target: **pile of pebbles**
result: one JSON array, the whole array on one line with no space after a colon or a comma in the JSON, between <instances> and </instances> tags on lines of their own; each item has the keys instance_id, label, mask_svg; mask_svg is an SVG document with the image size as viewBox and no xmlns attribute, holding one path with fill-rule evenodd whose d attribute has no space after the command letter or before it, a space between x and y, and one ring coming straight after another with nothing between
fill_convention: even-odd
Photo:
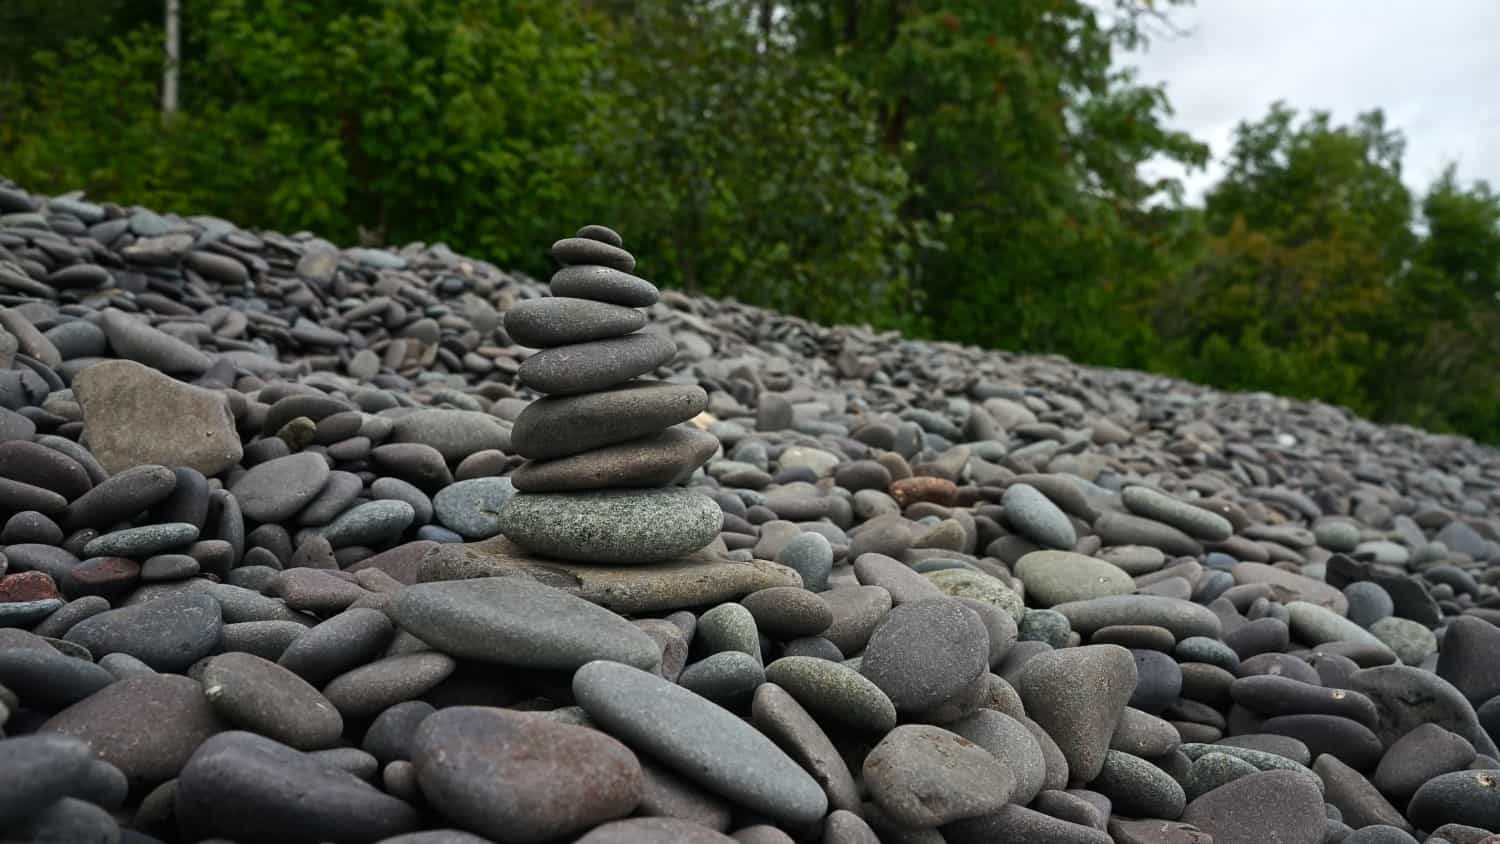
<instances>
[{"instance_id":1,"label":"pile of pebbles","mask_svg":"<svg viewBox=\"0 0 1500 844\"><path fill-rule=\"evenodd\" d=\"M592 300L566 319L542 283L429 244L343 250L308 233L285 235L65 195L46 198L0 181L0 822L0 842L480 842L1034 842L1038 844L1499 842L1500 802L1500 453L1458 438L1369 423L1330 405L1213 390L1156 376L836 327L668 291L648 305L551 285L555 297ZM583 537L567 518L516 525L515 502L604 494L649 457L653 433L685 424L715 439L715 454L676 491L722 511L708 546L664 561L632 543L696 544L692 520L666 518ZM535 402L534 360L583 342L671 343L630 388L578 381ZM631 390L668 392L682 402L653 417ZM562 401L595 408L538 417Z\"/></svg>"}]
</instances>

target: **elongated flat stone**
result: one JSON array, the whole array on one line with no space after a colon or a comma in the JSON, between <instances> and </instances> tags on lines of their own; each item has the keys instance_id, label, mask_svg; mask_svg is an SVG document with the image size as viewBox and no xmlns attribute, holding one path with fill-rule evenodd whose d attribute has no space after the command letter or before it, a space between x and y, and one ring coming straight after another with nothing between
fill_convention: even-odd
<instances>
[{"instance_id":1,"label":"elongated flat stone","mask_svg":"<svg viewBox=\"0 0 1500 844\"><path fill-rule=\"evenodd\" d=\"M550 279L550 290L554 296L574 297L632 307L647 307L657 302L660 296L659 291L652 283L619 269L595 264L584 264L561 268Z\"/></svg>"},{"instance_id":2,"label":"elongated flat stone","mask_svg":"<svg viewBox=\"0 0 1500 844\"><path fill-rule=\"evenodd\" d=\"M518 468L511 476L516 489L523 492L555 492L615 488L635 488L667 486L682 482L719 450L719 440L711 434L680 428L669 428L654 435L552 460L531 461Z\"/></svg>"},{"instance_id":3,"label":"elongated flat stone","mask_svg":"<svg viewBox=\"0 0 1500 844\"><path fill-rule=\"evenodd\" d=\"M742 563L723 560L705 549L661 562L624 567L593 563L556 561L534 555L502 536L484 542L435 546L418 565L417 581L426 582L501 576L526 576L622 614L646 614L721 603L773 586L802 586L801 577L793 570L780 564L758 560Z\"/></svg>"},{"instance_id":4,"label":"elongated flat stone","mask_svg":"<svg viewBox=\"0 0 1500 844\"><path fill-rule=\"evenodd\" d=\"M632 381L613 389L570 396L548 396L532 402L517 417L511 433L513 451L531 459L545 460L583 452L603 446L635 439L690 419L707 408L708 395L700 386L648 381Z\"/></svg>"},{"instance_id":5,"label":"elongated flat stone","mask_svg":"<svg viewBox=\"0 0 1500 844\"><path fill-rule=\"evenodd\" d=\"M600 265L628 273L634 270L635 264L634 256L620 246L590 237L573 237L559 240L553 244L552 254L555 259L566 265Z\"/></svg>"},{"instance_id":6,"label":"elongated flat stone","mask_svg":"<svg viewBox=\"0 0 1500 844\"><path fill-rule=\"evenodd\" d=\"M396 623L432 646L456 657L534 668L571 671L594 659L610 660L649 670L661 660L661 650L645 632L615 613L563 591L525 577L494 577L418 584L403 590L388 611Z\"/></svg>"},{"instance_id":7,"label":"elongated flat stone","mask_svg":"<svg viewBox=\"0 0 1500 844\"><path fill-rule=\"evenodd\" d=\"M647 321L646 313L638 309L584 299L561 296L553 296L519 302L504 317L504 328L515 342L533 348L547 348L625 335L643 328Z\"/></svg>"},{"instance_id":8,"label":"elongated flat stone","mask_svg":"<svg viewBox=\"0 0 1500 844\"><path fill-rule=\"evenodd\" d=\"M1144 486L1129 486L1123 490L1121 498L1123 504L1134 514L1170 525L1198 539L1213 542L1225 542L1233 533L1233 528L1229 520L1218 514Z\"/></svg>"},{"instance_id":9,"label":"elongated flat stone","mask_svg":"<svg viewBox=\"0 0 1500 844\"><path fill-rule=\"evenodd\" d=\"M667 764L685 777L752 810L790 824L812 824L827 812L828 799L816 781L767 737L734 714L685 689L649 673L617 663L597 661L581 667L573 676L572 689L579 706L611 735Z\"/></svg>"},{"instance_id":10,"label":"elongated flat stone","mask_svg":"<svg viewBox=\"0 0 1500 844\"><path fill-rule=\"evenodd\" d=\"M519 493L511 498L499 513L500 530L515 543L541 555L565 560L626 564L638 564L670 559L703 548L717 538L723 515L714 500L697 492L680 488L645 490L617 490L565 493Z\"/></svg>"},{"instance_id":11,"label":"elongated flat stone","mask_svg":"<svg viewBox=\"0 0 1500 844\"><path fill-rule=\"evenodd\" d=\"M618 385L645 374L670 361L677 353L676 343L668 337L658 334L633 334L625 336L548 349L531 356L518 369L518 378L522 384L539 392L551 395L567 395L601 390Z\"/></svg>"},{"instance_id":12,"label":"elongated flat stone","mask_svg":"<svg viewBox=\"0 0 1500 844\"><path fill-rule=\"evenodd\" d=\"M1144 595L1115 595L1059 604L1051 608L1067 617L1074 631L1086 636L1103 627L1119 625L1150 625L1162 627L1172 632L1179 641L1194 636L1218 638L1221 632L1221 624L1217 616L1205 607L1185 600L1160 596Z\"/></svg>"}]
</instances>

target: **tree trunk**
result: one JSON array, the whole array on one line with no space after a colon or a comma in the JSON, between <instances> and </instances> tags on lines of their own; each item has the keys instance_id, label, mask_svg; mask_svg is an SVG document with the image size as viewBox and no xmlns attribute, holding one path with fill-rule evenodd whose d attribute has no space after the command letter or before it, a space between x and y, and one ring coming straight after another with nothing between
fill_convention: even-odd
<instances>
[{"instance_id":1,"label":"tree trunk","mask_svg":"<svg viewBox=\"0 0 1500 844\"><path fill-rule=\"evenodd\" d=\"M180 0L165 0L165 55L164 60L161 109L164 121L177 111L180 49L179 24L180 20Z\"/></svg>"}]
</instances>

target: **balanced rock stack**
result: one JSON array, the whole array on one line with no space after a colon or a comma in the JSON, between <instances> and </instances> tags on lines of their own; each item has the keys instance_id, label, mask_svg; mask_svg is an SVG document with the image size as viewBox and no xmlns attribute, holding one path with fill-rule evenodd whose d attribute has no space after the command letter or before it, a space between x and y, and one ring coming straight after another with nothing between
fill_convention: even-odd
<instances>
[{"instance_id":1,"label":"balanced rock stack","mask_svg":"<svg viewBox=\"0 0 1500 844\"><path fill-rule=\"evenodd\" d=\"M713 498L676 486L718 451L718 438L680 425L705 410L709 397L699 385L639 380L674 359L678 347L668 335L646 332L646 308L659 301L656 286L632 274L636 262L614 230L592 224L553 245L553 256L564 265L550 280L551 296L521 302L505 315L505 330L516 343L542 350L523 361L518 374L521 384L545 395L522 410L512 430L512 448L528 460L511 477L518 492L500 512L501 531L515 544L542 556L582 562L637 564L669 560L702 549L717 539L723 516Z\"/></svg>"}]
</instances>

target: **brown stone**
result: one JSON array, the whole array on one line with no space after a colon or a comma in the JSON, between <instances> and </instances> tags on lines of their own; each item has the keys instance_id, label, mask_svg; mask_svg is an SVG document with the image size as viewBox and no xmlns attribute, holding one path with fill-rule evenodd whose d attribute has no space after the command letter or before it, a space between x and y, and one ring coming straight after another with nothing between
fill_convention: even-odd
<instances>
[{"instance_id":1,"label":"brown stone","mask_svg":"<svg viewBox=\"0 0 1500 844\"><path fill-rule=\"evenodd\" d=\"M211 477L238 463L244 453L225 394L187 384L130 360L110 360L91 365L76 375L71 385L84 413L84 437L91 452L111 475L138 465L189 466Z\"/></svg>"},{"instance_id":2,"label":"brown stone","mask_svg":"<svg viewBox=\"0 0 1500 844\"><path fill-rule=\"evenodd\" d=\"M642 769L634 753L619 741L597 730L553 721L540 715L487 707L448 707L424 719L412 740L412 761L424 796L445 818L497 840L526 844L570 836L605 822L629 815L640 802L643 791Z\"/></svg>"},{"instance_id":3,"label":"brown stone","mask_svg":"<svg viewBox=\"0 0 1500 844\"><path fill-rule=\"evenodd\" d=\"M728 602L758 590L775 586L802 586L801 577L793 570L780 564L759 560L741 563L724 560L709 548L666 562L626 566L563 562L532 555L502 536L479 543L436 545L417 567L419 582L513 575L525 575L623 614L648 613Z\"/></svg>"},{"instance_id":4,"label":"brown stone","mask_svg":"<svg viewBox=\"0 0 1500 844\"><path fill-rule=\"evenodd\" d=\"M38 571L27 571L0 577L0 603L44 600L62 597L52 578L45 573Z\"/></svg>"},{"instance_id":5,"label":"brown stone","mask_svg":"<svg viewBox=\"0 0 1500 844\"><path fill-rule=\"evenodd\" d=\"M347 571L354 573L372 569L382 571L403 585L409 585L419 582L422 561L430 553L441 547L449 547L429 540L416 540L395 547L367 558L349 567Z\"/></svg>"},{"instance_id":6,"label":"brown stone","mask_svg":"<svg viewBox=\"0 0 1500 844\"><path fill-rule=\"evenodd\" d=\"M92 595L114 598L122 595L134 587L140 578L141 564L133 560L120 557L94 557L86 560L68 571L63 587L66 594L71 598Z\"/></svg>"},{"instance_id":7,"label":"brown stone","mask_svg":"<svg viewBox=\"0 0 1500 844\"><path fill-rule=\"evenodd\" d=\"M892 483L889 492L893 499L903 508L915 502L930 502L949 507L954 506L957 500L959 491L957 485L949 480L928 476L919 476L898 480Z\"/></svg>"},{"instance_id":8,"label":"brown stone","mask_svg":"<svg viewBox=\"0 0 1500 844\"><path fill-rule=\"evenodd\" d=\"M177 775L199 744L227 726L216 715L198 682L182 675L154 673L123 678L58 713L41 726L40 731L66 734L86 742L98 757L120 768L134 790L147 789Z\"/></svg>"}]
</instances>

